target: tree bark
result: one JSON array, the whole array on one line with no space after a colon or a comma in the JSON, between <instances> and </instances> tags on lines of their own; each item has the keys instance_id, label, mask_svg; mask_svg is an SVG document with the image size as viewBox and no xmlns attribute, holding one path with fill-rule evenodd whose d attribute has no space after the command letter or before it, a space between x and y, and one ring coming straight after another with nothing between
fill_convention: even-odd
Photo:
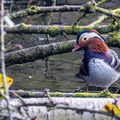
<instances>
[{"instance_id":1,"label":"tree bark","mask_svg":"<svg viewBox=\"0 0 120 120\"><path fill-rule=\"evenodd\" d=\"M29 48L16 51L15 51L8 53L5 54L5 62L6 66L12 65L15 64L20 64L28 62L32 62L39 59L43 59L51 55L60 54L68 52L71 52L73 47L74 47L75 43L75 40L69 40L71 41L67 41L61 42L53 43L45 45L40 45L33 47Z\"/></svg>"},{"instance_id":2,"label":"tree bark","mask_svg":"<svg viewBox=\"0 0 120 120\"><path fill-rule=\"evenodd\" d=\"M93 98L103 97L107 98L114 97L112 96L120 97L120 94L113 94L109 92L104 90L105 91L102 91L98 93L86 93L82 92L80 93L76 92L74 93L75 92L71 93L65 93L61 92L63 93L59 92L49 92L49 95L52 97L81 97L90 98L88 97ZM22 91L14 90L10 90L9 93L11 97L11 98L15 98L19 96L25 98L30 98L34 97L37 98L42 97L46 97L46 96L45 92L41 92L27 91ZM15 96L16 93L18 96Z\"/></svg>"},{"instance_id":3,"label":"tree bark","mask_svg":"<svg viewBox=\"0 0 120 120\"><path fill-rule=\"evenodd\" d=\"M12 19L14 19L18 17L22 17L30 15L43 13L52 12L61 12L76 11L84 11L89 12L90 7L89 4L85 4L85 5L78 6L68 5L61 6L47 7L49 6L45 7L41 7L31 6L31 8L28 8L28 9L13 13L12 13L9 15L7 16L10 17ZM93 4L92 2L91 4Z\"/></svg>"},{"instance_id":4,"label":"tree bark","mask_svg":"<svg viewBox=\"0 0 120 120\"><path fill-rule=\"evenodd\" d=\"M63 12L78 11L82 11L88 14L91 13L93 13L93 11L99 12L104 14L108 16L110 16L116 18L120 18L120 15L115 13L112 13L112 11L109 11L109 10L98 7L97 7L95 2L89 2L84 5L79 6L67 5L61 6L47 7L49 6L45 7L41 7L31 6L31 8L28 8L28 9L13 13L9 14L8 17L12 19L19 18L17 17L22 17L30 15L43 13L52 12ZM119 10L120 12L120 9L118 9Z\"/></svg>"},{"instance_id":5,"label":"tree bark","mask_svg":"<svg viewBox=\"0 0 120 120\"><path fill-rule=\"evenodd\" d=\"M59 35L63 35L64 33L69 35L73 35L73 34L75 35L79 33L81 31L89 29L93 29L96 30L102 34L108 34L106 33L111 32L115 30L115 28L118 28L119 30L120 26L116 23L114 25L114 23L107 25L99 26L94 25L95 23L95 21L93 25L92 22L90 25L84 26L73 25L69 26L61 25L48 25L50 26L46 25L27 25L23 23L22 24L14 25L16 26L9 28L11 27L5 26L4 28L7 33L14 34L29 34L33 33L38 34L48 34L52 36Z\"/></svg>"},{"instance_id":6,"label":"tree bark","mask_svg":"<svg viewBox=\"0 0 120 120\"><path fill-rule=\"evenodd\" d=\"M27 120L33 119L33 118L45 120L69 120L67 119L72 120L74 119L77 120L83 119L81 120L100 120L102 117L102 120L104 119L111 120L112 114L104 112L103 110L106 103L111 103L111 104L115 102L113 98L105 99L107 98L76 98L68 97L70 98L64 97L51 97L52 102L52 104L48 98L23 98L23 100L17 99L11 99L10 102L12 104L13 110L13 116L16 118ZM0 107L1 113L0 111L0 116L4 116L2 117L8 116L6 108L7 105L5 100L3 99L4 100L0 100L0 104L1 108ZM118 104L120 104L120 100L118 100Z\"/></svg>"}]
</instances>

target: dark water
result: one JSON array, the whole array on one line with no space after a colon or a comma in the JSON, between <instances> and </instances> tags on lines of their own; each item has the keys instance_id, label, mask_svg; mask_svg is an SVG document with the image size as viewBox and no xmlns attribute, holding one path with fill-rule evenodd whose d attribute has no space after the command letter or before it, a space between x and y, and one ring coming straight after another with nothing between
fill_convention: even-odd
<instances>
[{"instance_id":1,"label":"dark water","mask_svg":"<svg viewBox=\"0 0 120 120\"><path fill-rule=\"evenodd\" d=\"M45 75L46 66L45 62L46 64L45 60L38 60L34 62L27 63L19 65L16 65L10 66L6 68L7 70L8 75L14 79L14 82L12 86L11 85L11 89L19 90L20 89L25 90L42 91L46 88L50 88L51 91L58 91L71 92L80 87L85 87L85 85L84 81L78 79L74 79L74 74L78 72L81 60L83 53L83 51L78 51L80 52L74 52L57 55L51 56L49 58L49 69L47 75ZM116 91L120 84L120 80L119 80L113 84L110 88L111 91ZM90 91L97 91L102 90L102 89L94 87L90 87ZM117 51L120 52L120 49L118 48L113 48Z\"/></svg>"},{"instance_id":2,"label":"dark water","mask_svg":"<svg viewBox=\"0 0 120 120\"><path fill-rule=\"evenodd\" d=\"M61 54L59 55L50 56L49 59L49 69L47 75L45 74L46 68L46 60L38 60L34 62L27 63L19 65L13 65L6 68L7 74L10 77L14 79L14 82L10 89L18 90L20 89L25 90L42 91L46 88L50 88L52 92L53 91L60 91L71 92L80 87L85 87L85 83L82 80L74 79L74 74L76 74L79 70L79 68L83 53L83 51L79 51L79 52ZM60 24L64 25L65 24L70 25L76 20L79 18L80 14L79 12L70 12L68 15L68 11L64 13L54 13L53 17L52 18L52 24ZM38 41L31 45L35 38L31 35L20 35L13 39L13 43L19 43L27 47L48 43L47 41L45 42ZM88 15L86 17L82 19L79 25L87 25L98 19L101 14L96 13ZM37 18L36 17L28 21L27 24L45 24L44 21L45 19L41 17L47 17L44 15ZM103 5L103 7L110 9L111 7L111 9L115 8L119 6L119 0L111 0L111 1ZM112 91L116 91L116 90L120 85L120 80L119 80L113 84L110 89ZM62 36L56 36L56 41L50 41L53 42L62 41L66 40L66 38ZM94 91L101 90L100 88L90 87L90 91ZM112 19L107 19L106 21L101 24L107 24L111 23ZM75 39L77 37L72 35L68 37L71 39ZM114 47L115 51L120 52L120 48L115 48ZM39 37L47 37L44 35L36 35ZM18 20L15 20L15 21L17 25ZM20 20L20 22L26 22L21 20Z\"/></svg>"}]
</instances>

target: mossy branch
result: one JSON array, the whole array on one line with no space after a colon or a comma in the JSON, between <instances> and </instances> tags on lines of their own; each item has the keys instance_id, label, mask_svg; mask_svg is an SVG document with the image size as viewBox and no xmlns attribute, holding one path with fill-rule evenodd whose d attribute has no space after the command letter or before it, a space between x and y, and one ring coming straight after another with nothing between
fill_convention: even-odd
<instances>
[{"instance_id":1,"label":"mossy branch","mask_svg":"<svg viewBox=\"0 0 120 120\"><path fill-rule=\"evenodd\" d=\"M116 18L120 18L120 14L118 13L120 13L120 9L113 10L114 11L118 11L116 12L112 12L112 10L109 10L103 8L97 7L95 7L95 9L96 11L104 14L111 17Z\"/></svg>"},{"instance_id":2,"label":"mossy branch","mask_svg":"<svg viewBox=\"0 0 120 120\"><path fill-rule=\"evenodd\" d=\"M32 62L39 59L43 59L51 55L60 54L68 52L71 52L73 47L74 47L75 44L75 40L71 40L71 41L60 42L48 44L46 45L40 45L33 47L25 49L23 49L21 50L8 53L5 56L5 60L6 66L7 66L15 64L20 64L28 62Z\"/></svg>"},{"instance_id":3,"label":"mossy branch","mask_svg":"<svg viewBox=\"0 0 120 120\"><path fill-rule=\"evenodd\" d=\"M98 25L108 17L105 15L103 15L99 17L98 20L97 20L92 23L88 25L91 26L93 27L94 26L100 26Z\"/></svg>"},{"instance_id":4,"label":"mossy branch","mask_svg":"<svg viewBox=\"0 0 120 120\"><path fill-rule=\"evenodd\" d=\"M107 34L108 32L112 32L116 27L118 28L120 27L117 22L113 23L112 23L108 25L99 26L98 23L102 21L105 17L104 15L103 17L99 17L101 18L97 21L89 25L85 26L72 25L70 26L54 25L52 26L48 25L50 26L46 25L28 25L23 23L21 24L15 25L15 26L11 28L6 26L4 28L7 33L9 33L13 34L14 33L21 34L25 33L23 34L29 34L33 33L38 34L48 34L52 36L58 35L62 35L63 33L63 32L70 35L71 34L76 34L74 35L78 34L78 32L88 29L94 29L101 33L105 33Z\"/></svg>"},{"instance_id":5,"label":"mossy branch","mask_svg":"<svg viewBox=\"0 0 120 120\"><path fill-rule=\"evenodd\" d=\"M55 6L47 7L49 6L45 7L31 6L31 7L25 10L24 10L17 12L9 14L8 16L10 19L14 19L20 17L25 17L25 16L37 14L51 12L65 12L76 11L80 11L84 12L88 14L89 13L93 13L91 12L95 11L105 14L105 15L117 18L120 18L120 14L114 13L110 11L112 10L108 10L103 8L97 7L98 5L102 4L102 2L97 4L94 2L89 2L85 4L80 6L67 5L61 6Z\"/></svg>"},{"instance_id":6,"label":"mossy branch","mask_svg":"<svg viewBox=\"0 0 120 120\"><path fill-rule=\"evenodd\" d=\"M89 10L92 8L89 6L95 6L95 3L93 2L89 2L85 4L80 6L67 5L61 6L55 6L47 7L49 6L45 7L31 6L31 7L25 10L20 11L18 12L12 13L8 15L9 18L14 19L20 17L22 17L30 15L43 13L52 12L63 12L78 11L83 11L89 13Z\"/></svg>"},{"instance_id":7,"label":"mossy branch","mask_svg":"<svg viewBox=\"0 0 120 120\"><path fill-rule=\"evenodd\" d=\"M120 94L113 94L106 90L105 90L103 91L102 91L98 93L90 93L82 92L72 93L58 92L49 92L49 95L52 97L84 97L87 98L85 97L90 98L96 98L100 97L105 98L112 98L113 96L120 97ZM9 92L12 98L13 97L17 97L12 93L14 93L20 96L21 97L26 98L37 97L35 98L43 97L47 97L45 93L46 92L38 92L28 91L24 91L10 90Z\"/></svg>"},{"instance_id":8,"label":"mossy branch","mask_svg":"<svg viewBox=\"0 0 120 120\"><path fill-rule=\"evenodd\" d=\"M98 6L102 5L103 4L109 0L102 0L98 2L97 5Z\"/></svg>"},{"instance_id":9,"label":"mossy branch","mask_svg":"<svg viewBox=\"0 0 120 120\"><path fill-rule=\"evenodd\" d=\"M70 41L58 42L45 45L40 45L33 47L29 48L16 51L8 53L5 54L5 60L6 66L9 66L15 64L20 64L28 62L32 62L39 59L43 59L49 56L59 54L70 52L71 52L74 47L76 43L76 40L68 40ZM109 45L110 46L115 46L120 47L120 44L119 39L116 39L116 35L115 33L115 37L113 40L114 35L110 36L112 35L106 35L107 41L107 42ZM119 35L119 33L116 34ZM113 43L114 41L114 45Z\"/></svg>"}]
</instances>

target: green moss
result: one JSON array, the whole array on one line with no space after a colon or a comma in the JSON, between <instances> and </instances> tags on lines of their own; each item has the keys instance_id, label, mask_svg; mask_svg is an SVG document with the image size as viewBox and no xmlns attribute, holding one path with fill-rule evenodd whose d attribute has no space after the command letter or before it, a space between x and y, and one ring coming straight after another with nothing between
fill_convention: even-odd
<instances>
[{"instance_id":1,"label":"green moss","mask_svg":"<svg viewBox=\"0 0 120 120\"><path fill-rule=\"evenodd\" d=\"M48 34L50 34L52 36L58 35L60 33L60 29L56 26L49 26L48 29Z\"/></svg>"},{"instance_id":2,"label":"green moss","mask_svg":"<svg viewBox=\"0 0 120 120\"><path fill-rule=\"evenodd\" d=\"M33 93L28 93L28 96L33 97L35 97L35 94Z\"/></svg>"},{"instance_id":3,"label":"green moss","mask_svg":"<svg viewBox=\"0 0 120 120\"><path fill-rule=\"evenodd\" d=\"M109 25L109 28L115 29L118 25L118 22L113 22L113 23Z\"/></svg>"},{"instance_id":4,"label":"green moss","mask_svg":"<svg viewBox=\"0 0 120 120\"><path fill-rule=\"evenodd\" d=\"M98 93L74 93L70 96L73 97L102 97L111 98L112 96L112 94L107 90L103 90L105 91L102 91ZM59 97L65 97L65 95L64 94L59 92L56 92L52 94L52 96Z\"/></svg>"},{"instance_id":5,"label":"green moss","mask_svg":"<svg viewBox=\"0 0 120 120\"><path fill-rule=\"evenodd\" d=\"M83 26L74 25L70 26L65 26L64 29L63 29L66 34L74 34L72 33L77 34L81 31L89 29L92 29L92 26L87 25L89 26Z\"/></svg>"},{"instance_id":6,"label":"green moss","mask_svg":"<svg viewBox=\"0 0 120 120\"><path fill-rule=\"evenodd\" d=\"M85 9L82 5L79 10L78 8L78 11L85 11Z\"/></svg>"},{"instance_id":7,"label":"green moss","mask_svg":"<svg viewBox=\"0 0 120 120\"><path fill-rule=\"evenodd\" d=\"M74 25L73 30L75 34L80 32L81 31L89 29L92 29L92 26L75 26Z\"/></svg>"},{"instance_id":8,"label":"green moss","mask_svg":"<svg viewBox=\"0 0 120 120\"><path fill-rule=\"evenodd\" d=\"M106 89L98 93L98 96L101 97L111 98L112 96L112 94Z\"/></svg>"},{"instance_id":9,"label":"green moss","mask_svg":"<svg viewBox=\"0 0 120 120\"><path fill-rule=\"evenodd\" d=\"M29 13L34 14L32 13L36 13L41 9L39 7L35 6L31 6L28 10Z\"/></svg>"},{"instance_id":10,"label":"green moss","mask_svg":"<svg viewBox=\"0 0 120 120\"><path fill-rule=\"evenodd\" d=\"M117 13L115 14L120 15L120 8L114 10L113 10L110 12L114 14Z\"/></svg>"},{"instance_id":11,"label":"green moss","mask_svg":"<svg viewBox=\"0 0 120 120\"><path fill-rule=\"evenodd\" d=\"M73 92L72 97L98 97L98 94L96 93L74 93Z\"/></svg>"},{"instance_id":12,"label":"green moss","mask_svg":"<svg viewBox=\"0 0 120 120\"><path fill-rule=\"evenodd\" d=\"M108 25L109 26L105 25L104 28L100 29L98 29L99 32L104 34L105 33L109 33L110 31L114 31L117 26L118 26L118 22L114 22Z\"/></svg>"},{"instance_id":13,"label":"green moss","mask_svg":"<svg viewBox=\"0 0 120 120\"><path fill-rule=\"evenodd\" d=\"M112 36L107 42L108 45L114 46L118 46L119 48L120 44L120 32L116 31L112 32L107 33Z\"/></svg>"},{"instance_id":14,"label":"green moss","mask_svg":"<svg viewBox=\"0 0 120 120\"><path fill-rule=\"evenodd\" d=\"M53 55L59 52L58 48L53 48L51 52L52 52Z\"/></svg>"},{"instance_id":15,"label":"green moss","mask_svg":"<svg viewBox=\"0 0 120 120\"><path fill-rule=\"evenodd\" d=\"M25 11L23 12L25 17L26 16L29 14Z\"/></svg>"},{"instance_id":16,"label":"green moss","mask_svg":"<svg viewBox=\"0 0 120 120\"><path fill-rule=\"evenodd\" d=\"M111 98L112 96L112 94L107 90L103 90L105 91L102 91L98 93L74 93L73 92L72 97L102 97Z\"/></svg>"},{"instance_id":17,"label":"green moss","mask_svg":"<svg viewBox=\"0 0 120 120\"><path fill-rule=\"evenodd\" d=\"M24 23L21 23L20 31L21 30L26 29L32 26L33 25L28 25Z\"/></svg>"},{"instance_id":18,"label":"green moss","mask_svg":"<svg viewBox=\"0 0 120 120\"><path fill-rule=\"evenodd\" d=\"M66 43L62 45L59 45L58 51L61 52L65 51L63 52L67 51L65 52L70 51L72 51L70 50L74 47L72 46L68 43Z\"/></svg>"},{"instance_id":19,"label":"green moss","mask_svg":"<svg viewBox=\"0 0 120 120\"><path fill-rule=\"evenodd\" d=\"M63 30L66 32L64 33L71 34L72 32L72 27L70 26L65 26Z\"/></svg>"},{"instance_id":20,"label":"green moss","mask_svg":"<svg viewBox=\"0 0 120 120\"><path fill-rule=\"evenodd\" d=\"M119 42L120 42L120 32L116 31L112 32L107 33L113 37L113 38Z\"/></svg>"},{"instance_id":21,"label":"green moss","mask_svg":"<svg viewBox=\"0 0 120 120\"><path fill-rule=\"evenodd\" d=\"M103 8L101 8L102 13L105 14L109 11Z\"/></svg>"},{"instance_id":22,"label":"green moss","mask_svg":"<svg viewBox=\"0 0 120 120\"><path fill-rule=\"evenodd\" d=\"M92 12L96 10L95 7L95 3L89 2L87 4L89 7L90 8L88 12Z\"/></svg>"},{"instance_id":23,"label":"green moss","mask_svg":"<svg viewBox=\"0 0 120 120\"><path fill-rule=\"evenodd\" d=\"M64 97L65 95L64 94L59 92L56 92L52 94L53 96L58 97Z\"/></svg>"},{"instance_id":24,"label":"green moss","mask_svg":"<svg viewBox=\"0 0 120 120\"><path fill-rule=\"evenodd\" d=\"M106 98L112 98L113 96L114 95L117 97L120 97L120 94L114 94L110 93L109 91L105 89L104 91L100 91L99 93L80 93L76 92L78 93L73 93L72 95L72 93L68 95L65 93L57 92L51 93L51 96L54 97L83 97L88 98L89 97L94 98L92 97L96 98L94 97L99 98L103 97Z\"/></svg>"},{"instance_id":25,"label":"green moss","mask_svg":"<svg viewBox=\"0 0 120 120\"><path fill-rule=\"evenodd\" d=\"M96 4L98 5L96 6L99 6L108 1L109 0L102 0Z\"/></svg>"},{"instance_id":26,"label":"green moss","mask_svg":"<svg viewBox=\"0 0 120 120\"><path fill-rule=\"evenodd\" d=\"M10 19L11 19L18 17L14 14L13 13L10 17Z\"/></svg>"}]
</instances>

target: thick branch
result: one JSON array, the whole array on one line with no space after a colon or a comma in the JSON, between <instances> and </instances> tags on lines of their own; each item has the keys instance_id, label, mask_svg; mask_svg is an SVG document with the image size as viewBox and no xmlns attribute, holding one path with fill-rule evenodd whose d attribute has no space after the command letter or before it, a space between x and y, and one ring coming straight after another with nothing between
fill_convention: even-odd
<instances>
[{"instance_id":1,"label":"thick branch","mask_svg":"<svg viewBox=\"0 0 120 120\"><path fill-rule=\"evenodd\" d=\"M14 13L11 14L7 17L10 17L12 19L19 17L22 17L30 15L43 13L52 12L61 12L76 11L89 11L90 7L89 8L89 4L85 4L85 5L78 6L74 6L70 5L71 6L66 5L62 6L57 6L47 7L49 6L45 7L41 7L31 6L31 8L24 10ZM91 3L91 4L95 5L92 3Z\"/></svg>"},{"instance_id":2,"label":"thick branch","mask_svg":"<svg viewBox=\"0 0 120 120\"><path fill-rule=\"evenodd\" d=\"M70 52L71 52L74 47L74 46L76 42L76 40L70 40L68 41L53 43L45 45L40 45L33 47L25 49L23 49L21 50L8 53L5 56L5 60L6 66L7 66L15 64L20 64L28 62L32 62L39 59L43 59L47 57L52 55L65 53ZM109 38L107 40L107 42L109 46L113 46L120 47L119 39L115 38L114 38L113 40L114 35L113 37L109 35L106 35L105 38ZM115 37L118 35L116 34L115 34Z\"/></svg>"},{"instance_id":3,"label":"thick branch","mask_svg":"<svg viewBox=\"0 0 120 120\"><path fill-rule=\"evenodd\" d=\"M104 33L108 34L106 33L111 32L117 27L119 27L117 22L116 24L115 22L115 24L113 23L109 25L99 26L98 25L96 26L93 25L97 23L95 22L96 23L85 26L80 26L76 25L68 26L54 25L56 26L40 25L27 25L23 23L21 24L15 25L15 26L11 28L6 26L5 29L6 32L9 33L26 34L36 33L37 34L48 34L52 36L59 35L64 33L69 34L78 34L78 32L88 29L94 29L100 32L100 33ZM104 19L104 18L105 17L101 18Z\"/></svg>"},{"instance_id":4,"label":"thick branch","mask_svg":"<svg viewBox=\"0 0 120 120\"><path fill-rule=\"evenodd\" d=\"M52 97L79 97L90 98L88 97L92 98L96 98L100 97L109 98L114 96L119 97L120 97L120 94L113 94L109 92L104 90L105 91L102 91L98 93L86 93L82 92L72 93L58 92L49 92L49 95ZM11 97L11 98L15 98L18 97L13 94L16 94L21 97L25 98L29 98L36 97L34 98L46 97L46 96L45 92L40 92L28 91L24 91L10 90L9 93Z\"/></svg>"},{"instance_id":5,"label":"thick branch","mask_svg":"<svg viewBox=\"0 0 120 120\"><path fill-rule=\"evenodd\" d=\"M12 65L15 64L20 64L28 62L32 62L36 60L45 58L51 55L59 54L68 52L72 52L71 51L75 44L75 40L71 40L69 41L61 42L53 43L46 45L38 45L38 46L25 49L23 49L21 50L8 53L5 56L5 60L6 66Z\"/></svg>"},{"instance_id":6,"label":"thick branch","mask_svg":"<svg viewBox=\"0 0 120 120\"><path fill-rule=\"evenodd\" d=\"M27 98L22 101L19 99L11 99L11 103L14 108L13 111L13 116L16 117L16 116L19 118L29 120L27 119L32 119L34 116L39 119L48 120L52 120L56 118L58 119L56 120L60 120L64 118L69 118L69 120L73 120L73 118L76 118L76 120L83 119L87 119L91 120L96 119L94 120L99 120L99 118L106 119L110 120L109 119L111 118L106 116L112 116L113 114L108 112L108 113L103 111L106 103L111 103L111 104L115 102L113 98L108 99L102 98L75 98L69 97L71 98L63 97L51 97L53 103L52 105L48 98L44 98L44 97L42 98ZM6 106L6 102L3 98L3 100L0 100L0 107L1 105L0 111L1 109L0 115L6 115L7 117ZM118 105L120 104L119 100L117 101ZM90 113L94 113L95 114L90 114ZM102 115L97 115L100 114ZM119 115L118 118L119 120Z\"/></svg>"},{"instance_id":7,"label":"thick branch","mask_svg":"<svg viewBox=\"0 0 120 120\"><path fill-rule=\"evenodd\" d=\"M73 5L67 6L69 5L59 6L45 7L41 7L31 6L31 8L24 10L18 12L12 13L9 15L7 16L10 17L12 19L19 17L22 17L30 15L43 13L52 12L63 12L78 11L82 11L86 13L91 13L91 11L95 11L105 14L105 15L117 18L120 18L120 15L115 13L113 13L113 12L103 8L97 7L96 7L94 2L88 2L87 4L79 6L71 6Z\"/></svg>"}]
</instances>

